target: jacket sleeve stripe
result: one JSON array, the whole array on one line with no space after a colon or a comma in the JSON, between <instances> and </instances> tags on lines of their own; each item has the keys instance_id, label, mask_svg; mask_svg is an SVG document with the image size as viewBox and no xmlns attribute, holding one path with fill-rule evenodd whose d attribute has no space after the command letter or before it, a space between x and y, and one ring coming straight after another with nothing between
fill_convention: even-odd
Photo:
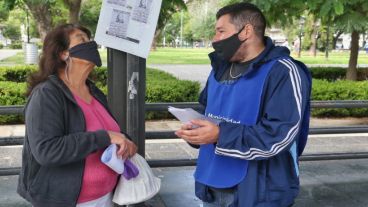
<instances>
[{"instance_id":1,"label":"jacket sleeve stripe","mask_svg":"<svg viewBox=\"0 0 368 207\"><path fill-rule=\"evenodd\" d=\"M258 157L269 157L273 156L281 151L292 142L294 138L298 132L301 116L301 103L302 105L301 99L302 95L301 94L301 90L300 77L296 66L292 61L288 62L285 60L278 60L289 69L289 74L292 85L294 97L296 101L297 108L299 116L299 120L297 122L289 131L284 139L280 142L273 144L269 151L262 150L257 148L250 148L248 151L244 152L234 149L229 149L221 148L217 146L215 152L217 154L228 156L236 157L249 160Z\"/></svg>"},{"instance_id":2,"label":"jacket sleeve stripe","mask_svg":"<svg viewBox=\"0 0 368 207\"><path fill-rule=\"evenodd\" d=\"M276 154L288 145L293 139L296 135L298 131L298 124L293 127L289 132L286 137L288 137L286 141L284 138L283 142L278 143L281 144L282 144L267 152L266 151L262 151L258 149L254 148L251 148L252 151L253 149L253 153L250 155L245 156L244 153L241 152L237 150L229 150L225 149L226 151L222 151L224 150L223 148L219 148L222 150L216 149L215 153L218 154L227 156L236 157L243 159L251 160L256 158L259 157L270 157ZM233 151L231 153L227 152L229 151ZM254 152L257 150L259 153ZM273 146L274 147L276 144L273 145Z\"/></svg>"},{"instance_id":3,"label":"jacket sleeve stripe","mask_svg":"<svg viewBox=\"0 0 368 207\"><path fill-rule=\"evenodd\" d=\"M290 66L295 69L295 73L293 74L297 77L295 77L297 85L299 85L301 88L301 80L297 66L289 59L285 59L287 60L281 60L280 62L284 61L284 63L288 64ZM300 96L300 104L301 102L301 93L299 94Z\"/></svg>"},{"instance_id":4,"label":"jacket sleeve stripe","mask_svg":"<svg viewBox=\"0 0 368 207\"><path fill-rule=\"evenodd\" d=\"M301 97L302 97L301 92L301 82L298 70L296 66L292 61L288 62L288 60L281 60L279 61L290 69L291 68L296 72L292 73L292 77L294 78L294 82L293 87L295 87L295 85L299 86L299 90L295 90L294 88L294 95L297 92L296 96L297 94L298 100L297 98L299 104L297 104L300 115L301 113L301 102L302 104ZM292 80L293 82L293 79Z\"/></svg>"}]
</instances>

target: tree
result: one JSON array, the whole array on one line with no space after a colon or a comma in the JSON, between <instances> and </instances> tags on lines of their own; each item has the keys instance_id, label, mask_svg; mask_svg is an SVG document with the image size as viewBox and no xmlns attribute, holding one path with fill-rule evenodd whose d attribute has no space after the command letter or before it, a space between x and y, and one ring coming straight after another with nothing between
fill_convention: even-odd
<instances>
[{"instance_id":1,"label":"tree","mask_svg":"<svg viewBox=\"0 0 368 207\"><path fill-rule=\"evenodd\" d=\"M42 40L44 39L48 31L52 29L52 22L53 24L51 10L52 5L56 2L53 0L4 0L9 10L11 10L18 6L20 8L24 9L24 10L28 9L37 23L38 30Z\"/></svg>"},{"instance_id":2,"label":"tree","mask_svg":"<svg viewBox=\"0 0 368 207\"><path fill-rule=\"evenodd\" d=\"M175 13L181 9L185 9L186 10L187 8L185 3L184 0L163 0L162 3L157 25L156 29L152 43L152 49L156 49L156 43L160 36L162 31L166 24L172 16Z\"/></svg>"},{"instance_id":3,"label":"tree","mask_svg":"<svg viewBox=\"0 0 368 207\"><path fill-rule=\"evenodd\" d=\"M19 27L16 25L10 24L6 24L5 29L4 27L3 33L4 37L5 37L12 40L13 41L17 41L17 40L19 41L21 37L21 34L20 27Z\"/></svg>"},{"instance_id":4,"label":"tree","mask_svg":"<svg viewBox=\"0 0 368 207\"><path fill-rule=\"evenodd\" d=\"M94 34L96 30L98 22L101 6L102 1L100 0L89 0L87 1L83 1L80 14L80 21L79 19L80 24L81 24L91 30L92 34Z\"/></svg>"},{"instance_id":5,"label":"tree","mask_svg":"<svg viewBox=\"0 0 368 207\"><path fill-rule=\"evenodd\" d=\"M9 5L7 5L7 2L3 0L0 0L0 21L3 21L8 19L9 13Z\"/></svg>"},{"instance_id":6,"label":"tree","mask_svg":"<svg viewBox=\"0 0 368 207\"><path fill-rule=\"evenodd\" d=\"M80 12L81 8L81 4L82 0L63 0L63 1L65 5L69 10L69 23L73 23L74 24L79 23Z\"/></svg>"},{"instance_id":7,"label":"tree","mask_svg":"<svg viewBox=\"0 0 368 207\"><path fill-rule=\"evenodd\" d=\"M350 51L349 66L346 75L346 79L351 80L357 80L357 64L359 48L359 34L365 32L368 27L368 22L363 20L368 16L368 1L364 0L342 0L338 1L332 0L307 0L310 11L320 17L322 21L328 24L332 22L339 27L342 31L351 33L351 46Z\"/></svg>"},{"instance_id":8,"label":"tree","mask_svg":"<svg viewBox=\"0 0 368 207\"><path fill-rule=\"evenodd\" d=\"M215 33L216 13L219 8L220 8L220 4L215 0L207 0L203 1L200 1L192 2L189 6L191 12L190 16L191 16L190 22L193 35L193 39L199 41L204 41L206 46L209 46L208 42L211 41Z\"/></svg>"}]
</instances>

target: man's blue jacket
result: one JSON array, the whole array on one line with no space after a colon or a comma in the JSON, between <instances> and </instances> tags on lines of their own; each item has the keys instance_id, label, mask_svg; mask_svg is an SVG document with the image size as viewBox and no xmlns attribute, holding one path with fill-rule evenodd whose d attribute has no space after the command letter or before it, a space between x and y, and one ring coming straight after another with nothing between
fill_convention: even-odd
<instances>
[{"instance_id":1,"label":"man's blue jacket","mask_svg":"<svg viewBox=\"0 0 368 207\"><path fill-rule=\"evenodd\" d=\"M266 37L265 42L266 48L251 64L246 73L250 73L253 70L261 69L263 64L273 60L278 60L272 67L266 79L261 98L261 104L257 123L250 126L227 122L223 122L219 124L220 131L215 153L224 156L229 156L249 160L247 177L236 186L235 197L232 207L286 207L292 205L299 191L299 178L298 157L302 152L306 143L309 126L309 119L311 84L311 76L306 66L302 63L291 58L289 50L285 47L275 46L270 38ZM209 55L211 63L217 81L223 75L229 64L217 58L215 52ZM195 188L196 196L209 203L214 199L209 187L196 181ZM206 107L207 103L207 85L200 95L199 102ZM292 144L296 142L296 154L291 153Z\"/></svg>"}]
</instances>

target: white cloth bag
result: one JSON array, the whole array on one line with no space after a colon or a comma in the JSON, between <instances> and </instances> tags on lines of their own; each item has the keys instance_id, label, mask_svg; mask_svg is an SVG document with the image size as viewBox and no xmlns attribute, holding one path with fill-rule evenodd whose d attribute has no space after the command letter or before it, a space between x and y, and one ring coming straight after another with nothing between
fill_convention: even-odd
<instances>
[{"instance_id":1,"label":"white cloth bag","mask_svg":"<svg viewBox=\"0 0 368 207\"><path fill-rule=\"evenodd\" d=\"M113 202L120 205L128 205L142 202L147 200L153 197L159 192L161 184L161 180L153 174L153 172L144 158L138 154L135 154L131 159L130 157L131 162L139 169L139 173L137 177L127 180L124 176L120 176L120 178L114 193Z\"/></svg>"}]
</instances>

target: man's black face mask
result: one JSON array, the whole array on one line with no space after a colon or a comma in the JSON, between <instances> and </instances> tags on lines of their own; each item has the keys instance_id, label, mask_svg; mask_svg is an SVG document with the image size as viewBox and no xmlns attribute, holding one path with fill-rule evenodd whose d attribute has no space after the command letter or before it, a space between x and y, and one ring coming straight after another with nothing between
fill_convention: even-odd
<instances>
[{"instance_id":1,"label":"man's black face mask","mask_svg":"<svg viewBox=\"0 0 368 207\"><path fill-rule=\"evenodd\" d=\"M69 49L69 56L72 57L83 59L93 63L97 66L99 67L102 65L100 55L97 49L97 43L94 41L89 41L91 42L82 43L75 46Z\"/></svg>"},{"instance_id":2,"label":"man's black face mask","mask_svg":"<svg viewBox=\"0 0 368 207\"><path fill-rule=\"evenodd\" d=\"M239 40L238 36L240 33L244 28L243 26L242 29L237 33L225 39L219 41L213 42L212 41L212 45L218 57L226 61L230 61L230 60L234 55L244 41Z\"/></svg>"}]
</instances>

